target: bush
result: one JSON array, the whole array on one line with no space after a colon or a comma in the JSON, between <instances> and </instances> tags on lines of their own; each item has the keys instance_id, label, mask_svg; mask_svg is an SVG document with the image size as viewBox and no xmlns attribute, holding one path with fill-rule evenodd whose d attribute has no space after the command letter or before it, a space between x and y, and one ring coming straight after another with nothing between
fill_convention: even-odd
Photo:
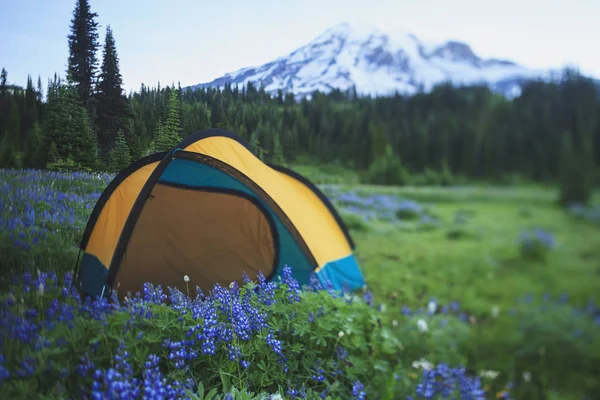
<instances>
[{"instance_id":1,"label":"bush","mask_svg":"<svg viewBox=\"0 0 600 400\"><path fill-rule=\"evenodd\" d=\"M442 168L439 174L439 182L441 186L451 186L454 182L454 178L452 173L446 161L444 161L442 167Z\"/></svg>"},{"instance_id":2,"label":"bush","mask_svg":"<svg viewBox=\"0 0 600 400\"><path fill-rule=\"evenodd\" d=\"M527 231L521 234L520 239L520 250L521 254L524 258L542 261L546 259L548 253L554 246L554 237L551 233L539 228L532 231Z\"/></svg>"},{"instance_id":3,"label":"bush","mask_svg":"<svg viewBox=\"0 0 600 400\"><path fill-rule=\"evenodd\" d=\"M446 232L446 237L451 240L469 239L473 239L477 237L477 233L474 229L469 226L465 224L454 224L450 226Z\"/></svg>"},{"instance_id":4,"label":"bush","mask_svg":"<svg viewBox=\"0 0 600 400\"><path fill-rule=\"evenodd\" d=\"M403 166L399 157L394 155L390 145L388 145L384 156L376 158L374 162L370 165L366 174L363 178L363 182L366 183L382 185L405 185L409 183L410 177L405 167Z\"/></svg>"},{"instance_id":5,"label":"bush","mask_svg":"<svg viewBox=\"0 0 600 400\"><path fill-rule=\"evenodd\" d=\"M581 204L573 203L568 205L567 209L567 213L571 216L578 220L590 223L594 225L600 225L600 206L590 207L592 206L585 206Z\"/></svg>"},{"instance_id":6,"label":"bush","mask_svg":"<svg viewBox=\"0 0 600 400\"><path fill-rule=\"evenodd\" d=\"M519 209L519 216L523 218L531 218L533 215L533 211L529 208L527 208L523 207Z\"/></svg>"},{"instance_id":7,"label":"bush","mask_svg":"<svg viewBox=\"0 0 600 400\"><path fill-rule=\"evenodd\" d=\"M434 170L428 167L425 170L423 175L425 184L427 185L434 186L438 186L440 185L440 181L438 173Z\"/></svg>"},{"instance_id":8,"label":"bush","mask_svg":"<svg viewBox=\"0 0 600 400\"><path fill-rule=\"evenodd\" d=\"M421 206L417 202L408 200L400 203L395 212L397 218L401 220L414 220L419 218L423 214L423 210Z\"/></svg>"},{"instance_id":9,"label":"bush","mask_svg":"<svg viewBox=\"0 0 600 400\"><path fill-rule=\"evenodd\" d=\"M369 226L365 220L365 218L358 215L354 213L348 212L341 212L341 216L348 229L363 232L369 231Z\"/></svg>"},{"instance_id":10,"label":"bush","mask_svg":"<svg viewBox=\"0 0 600 400\"><path fill-rule=\"evenodd\" d=\"M416 226L418 231L430 231L435 230L441 227L441 223L440 219L436 216L430 215L422 215Z\"/></svg>"},{"instance_id":11,"label":"bush","mask_svg":"<svg viewBox=\"0 0 600 400\"><path fill-rule=\"evenodd\" d=\"M477 233L469 224L470 219L475 215L473 211L469 210L462 209L458 209L455 213L455 217L453 222L450 226L446 232L446 237L451 240L455 240L471 238L475 238L477 235Z\"/></svg>"}]
</instances>

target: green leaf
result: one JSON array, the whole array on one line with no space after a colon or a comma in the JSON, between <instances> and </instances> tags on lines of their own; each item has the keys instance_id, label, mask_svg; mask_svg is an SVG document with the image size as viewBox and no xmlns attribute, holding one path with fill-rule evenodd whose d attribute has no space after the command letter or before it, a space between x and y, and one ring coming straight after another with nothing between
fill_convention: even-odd
<instances>
[{"instance_id":1,"label":"green leaf","mask_svg":"<svg viewBox=\"0 0 600 400\"><path fill-rule=\"evenodd\" d=\"M226 374L220 371L219 373L220 375L221 381L223 385L223 391L224 393L228 393L231 389L232 386L231 383L230 377Z\"/></svg>"}]
</instances>

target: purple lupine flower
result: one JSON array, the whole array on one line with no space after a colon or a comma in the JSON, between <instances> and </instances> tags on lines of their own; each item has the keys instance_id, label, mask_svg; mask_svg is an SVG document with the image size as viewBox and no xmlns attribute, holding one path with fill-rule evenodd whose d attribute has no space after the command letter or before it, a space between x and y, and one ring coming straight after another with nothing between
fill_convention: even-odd
<instances>
[{"instance_id":1,"label":"purple lupine flower","mask_svg":"<svg viewBox=\"0 0 600 400\"><path fill-rule=\"evenodd\" d=\"M283 269L283 277L282 281L288 288L287 292L289 293L288 297L288 301L291 303L300 301L300 297L299 294L300 290L300 286L298 282L293 278L292 273L292 269L286 265Z\"/></svg>"},{"instance_id":2,"label":"purple lupine flower","mask_svg":"<svg viewBox=\"0 0 600 400\"><path fill-rule=\"evenodd\" d=\"M352 395L355 399L360 400L364 400L366 395L367 394L363 391L364 387L363 383L357 380L353 384L352 391Z\"/></svg>"}]
</instances>

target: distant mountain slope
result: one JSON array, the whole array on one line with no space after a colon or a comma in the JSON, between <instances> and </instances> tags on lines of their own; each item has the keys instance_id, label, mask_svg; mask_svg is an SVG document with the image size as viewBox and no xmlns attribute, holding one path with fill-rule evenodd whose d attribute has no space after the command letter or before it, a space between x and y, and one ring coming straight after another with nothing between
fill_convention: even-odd
<instances>
[{"instance_id":1,"label":"distant mountain slope","mask_svg":"<svg viewBox=\"0 0 600 400\"><path fill-rule=\"evenodd\" d=\"M534 77L549 77L550 71L532 70L508 60L483 59L476 55L467 44L455 41L440 43L427 43L408 33L394 38L380 30L360 27L347 23L342 23L324 32L306 45L261 66L244 68L209 82L187 87L191 89L206 87L222 87L227 83L241 86L251 82L258 86L263 84L267 92L274 93L281 89L284 93L291 92L299 96L306 96L316 90L327 92L334 88L344 90L356 86L358 94L384 95L396 92L411 94L420 90L429 91L435 84L447 81L457 85L468 85L485 82L494 90L508 97L513 97L519 94L523 82Z\"/></svg>"}]
</instances>

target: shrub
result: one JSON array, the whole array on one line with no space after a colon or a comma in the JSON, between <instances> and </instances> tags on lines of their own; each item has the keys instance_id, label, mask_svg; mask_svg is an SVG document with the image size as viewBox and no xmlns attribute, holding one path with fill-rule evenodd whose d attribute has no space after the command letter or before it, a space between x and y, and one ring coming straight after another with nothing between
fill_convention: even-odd
<instances>
[{"instance_id":1,"label":"shrub","mask_svg":"<svg viewBox=\"0 0 600 400\"><path fill-rule=\"evenodd\" d=\"M454 183L454 178L446 160L445 159L442 165L442 168L439 174L439 184L442 186L450 186Z\"/></svg>"},{"instance_id":2,"label":"shrub","mask_svg":"<svg viewBox=\"0 0 600 400\"><path fill-rule=\"evenodd\" d=\"M578 203L570 203L567 208L567 213L576 219L593 224L600 225L600 206L596 206L594 207L590 206L586 206L582 204Z\"/></svg>"},{"instance_id":3,"label":"shrub","mask_svg":"<svg viewBox=\"0 0 600 400\"><path fill-rule=\"evenodd\" d=\"M422 215L420 219L417 223L417 229L421 231L429 231L437 229L441 227L441 222L439 218L435 216L429 215Z\"/></svg>"},{"instance_id":4,"label":"shrub","mask_svg":"<svg viewBox=\"0 0 600 400\"><path fill-rule=\"evenodd\" d=\"M403 166L399 157L393 154L392 148L388 145L384 156L376 158L369 167L367 172L363 179L364 183L368 183L382 185L405 185L409 183L410 177L405 167Z\"/></svg>"},{"instance_id":5,"label":"shrub","mask_svg":"<svg viewBox=\"0 0 600 400\"><path fill-rule=\"evenodd\" d=\"M395 211L396 217L402 220L413 220L417 219L423 214L423 209L418 202L407 200L399 204Z\"/></svg>"},{"instance_id":6,"label":"shrub","mask_svg":"<svg viewBox=\"0 0 600 400\"><path fill-rule=\"evenodd\" d=\"M348 229L363 232L369 231L369 226L365 220L366 218L354 213L348 212L341 212L341 216L345 224L347 225Z\"/></svg>"},{"instance_id":7,"label":"shrub","mask_svg":"<svg viewBox=\"0 0 600 400\"><path fill-rule=\"evenodd\" d=\"M469 210L462 209L458 209L455 214L454 222L450 226L446 232L446 237L451 240L456 240L470 238L475 238L476 234L475 230L468 224L470 220L474 215L473 211Z\"/></svg>"},{"instance_id":8,"label":"shrub","mask_svg":"<svg viewBox=\"0 0 600 400\"><path fill-rule=\"evenodd\" d=\"M533 215L533 211L529 208L527 208L523 207L519 209L519 216L523 218L531 218Z\"/></svg>"},{"instance_id":9,"label":"shrub","mask_svg":"<svg viewBox=\"0 0 600 400\"><path fill-rule=\"evenodd\" d=\"M520 237L520 249L521 255L525 258L541 261L546 259L548 252L554 247L555 243L554 236L550 233L540 228L534 229L536 230L523 232Z\"/></svg>"},{"instance_id":10,"label":"shrub","mask_svg":"<svg viewBox=\"0 0 600 400\"><path fill-rule=\"evenodd\" d=\"M477 234L473 228L466 224L452 224L446 232L446 237L451 240L468 239L476 238Z\"/></svg>"},{"instance_id":11,"label":"shrub","mask_svg":"<svg viewBox=\"0 0 600 400\"><path fill-rule=\"evenodd\" d=\"M423 177L426 185L434 186L438 186L440 183L439 177L438 173L434 170L428 167L426 167L424 171Z\"/></svg>"}]
</instances>

